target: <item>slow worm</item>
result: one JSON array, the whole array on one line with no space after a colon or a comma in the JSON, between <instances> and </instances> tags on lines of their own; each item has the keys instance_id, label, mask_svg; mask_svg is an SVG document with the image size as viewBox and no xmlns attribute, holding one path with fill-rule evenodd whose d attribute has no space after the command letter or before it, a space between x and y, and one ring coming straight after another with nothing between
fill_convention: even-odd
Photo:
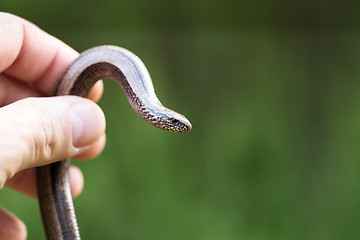
<instances>
[{"instance_id":1,"label":"slow worm","mask_svg":"<svg viewBox=\"0 0 360 240\"><path fill-rule=\"evenodd\" d=\"M60 80L54 95L75 95L83 97L87 96L91 88L99 79L108 78L114 79L121 87L129 102L132 107L141 117L152 125L156 127L176 132L185 132L190 130L192 126L188 120L182 115L164 107L155 95L154 88L149 74L145 66L139 58L127 50L119 47L111 46L99 46L86 51L77 58L64 73ZM80 237L74 208L71 195L68 171L70 163L70 159L37 168L37 178L38 194L43 224L46 236L48 240L78 240Z\"/></svg>"}]
</instances>

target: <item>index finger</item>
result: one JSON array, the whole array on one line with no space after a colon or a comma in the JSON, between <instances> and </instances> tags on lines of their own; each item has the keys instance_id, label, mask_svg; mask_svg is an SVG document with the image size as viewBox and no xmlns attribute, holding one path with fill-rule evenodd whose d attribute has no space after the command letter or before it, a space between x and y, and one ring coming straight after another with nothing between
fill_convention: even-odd
<instances>
[{"instance_id":1,"label":"index finger","mask_svg":"<svg viewBox=\"0 0 360 240\"><path fill-rule=\"evenodd\" d=\"M79 54L66 44L42 30L33 24L17 16L7 13L0 13L0 71L12 77L32 85L39 91L46 96L52 95L59 79L61 75ZM97 84L97 90L95 90L97 96L91 98L98 98L102 91L98 88L102 88L101 84Z\"/></svg>"},{"instance_id":2,"label":"index finger","mask_svg":"<svg viewBox=\"0 0 360 240\"><path fill-rule=\"evenodd\" d=\"M0 55L2 60L0 64L0 71L25 82L33 84L40 91L46 95L51 95L61 74L74 59L78 56L77 52L62 42L43 31L33 24L19 17L6 13L0 13L0 45Z\"/></svg>"}]
</instances>

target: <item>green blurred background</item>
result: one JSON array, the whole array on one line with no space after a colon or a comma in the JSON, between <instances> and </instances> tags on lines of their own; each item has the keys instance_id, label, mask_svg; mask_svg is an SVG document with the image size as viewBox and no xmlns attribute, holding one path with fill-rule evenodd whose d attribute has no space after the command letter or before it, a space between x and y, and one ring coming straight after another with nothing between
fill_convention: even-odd
<instances>
[{"instance_id":1,"label":"green blurred background","mask_svg":"<svg viewBox=\"0 0 360 240\"><path fill-rule=\"evenodd\" d=\"M127 48L141 57L150 71L159 98L164 104L184 114L192 121L193 130L186 134L175 134L153 128L138 117L130 107L120 89L111 81L105 82L105 92L100 104L107 117L107 145L102 155L92 162L76 163L84 172L86 184L83 194L75 201L82 239L173 240L223 240L360 239L360 148L360 93L360 40L357 2L336 1L289 1L189 0L177 1L155 0L114 1L110 0L94 1L0 0L0 9L26 18L79 51L98 45L113 44ZM0 203L23 219L28 227L29 239L44 239L37 201L21 195L9 189L0 191Z\"/></svg>"}]
</instances>

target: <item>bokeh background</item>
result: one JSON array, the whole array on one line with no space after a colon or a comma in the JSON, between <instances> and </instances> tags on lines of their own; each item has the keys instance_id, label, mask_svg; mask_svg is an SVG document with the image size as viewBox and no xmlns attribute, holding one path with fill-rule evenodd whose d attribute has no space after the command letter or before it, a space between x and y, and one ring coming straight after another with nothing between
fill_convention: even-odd
<instances>
[{"instance_id":1,"label":"bokeh background","mask_svg":"<svg viewBox=\"0 0 360 240\"><path fill-rule=\"evenodd\" d=\"M158 96L164 104L186 115L193 122L193 130L186 134L175 134L156 129L141 120L132 110L118 87L111 81L105 82L105 92L100 104L106 114L108 143L103 154L94 161L76 164L84 171L86 184L83 194L75 201L82 239L173 240L290 240L360 239L360 151L359 147L360 133L360 40L357 1L292 1L186 0L179 1L151 0L118 1L112 0L94 1L0 0L0 9L26 18L79 51L98 45L113 44L127 48L141 57L151 73ZM27 225L30 239L44 239L37 202L6 188L0 191L0 203L23 219Z\"/></svg>"}]
</instances>

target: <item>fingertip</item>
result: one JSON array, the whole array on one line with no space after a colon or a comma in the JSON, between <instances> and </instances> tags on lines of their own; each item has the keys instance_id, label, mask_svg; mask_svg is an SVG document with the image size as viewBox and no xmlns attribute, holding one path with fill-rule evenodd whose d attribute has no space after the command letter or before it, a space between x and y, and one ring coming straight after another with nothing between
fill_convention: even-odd
<instances>
[{"instance_id":1,"label":"fingertip","mask_svg":"<svg viewBox=\"0 0 360 240\"><path fill-rule=\"evenodd\" d=\"M70 179L70 183L71 189L72 197L75 198L80 195L83 189L84 183L84 179L83 175L81 171L78 167L72 165L69 170Z\"/></svg>"},{"instance_id":2,"label":"fingertip","mask_svg":"<svg viewBox=\"0 0 360 240\"><path fill-rule=\"evenodd\" d=\"M103 81L102 80L98 80L100 81L97 81L95 85L92 88L88 96L89 99L95 102L98 102L100 99L103 93L104 87Z\"/></svg>"},{"instance_id":3,"label":"fingertip","mask_svg":"<svg viewBox=\"0 0 360 240\"><path fill-rule=\"evenodd\" d=\"M17 217L11 213L0 207L0 239L5 240L25 240L27 237L27 229L25 224Z\"/></svg>"}]
</instances>

